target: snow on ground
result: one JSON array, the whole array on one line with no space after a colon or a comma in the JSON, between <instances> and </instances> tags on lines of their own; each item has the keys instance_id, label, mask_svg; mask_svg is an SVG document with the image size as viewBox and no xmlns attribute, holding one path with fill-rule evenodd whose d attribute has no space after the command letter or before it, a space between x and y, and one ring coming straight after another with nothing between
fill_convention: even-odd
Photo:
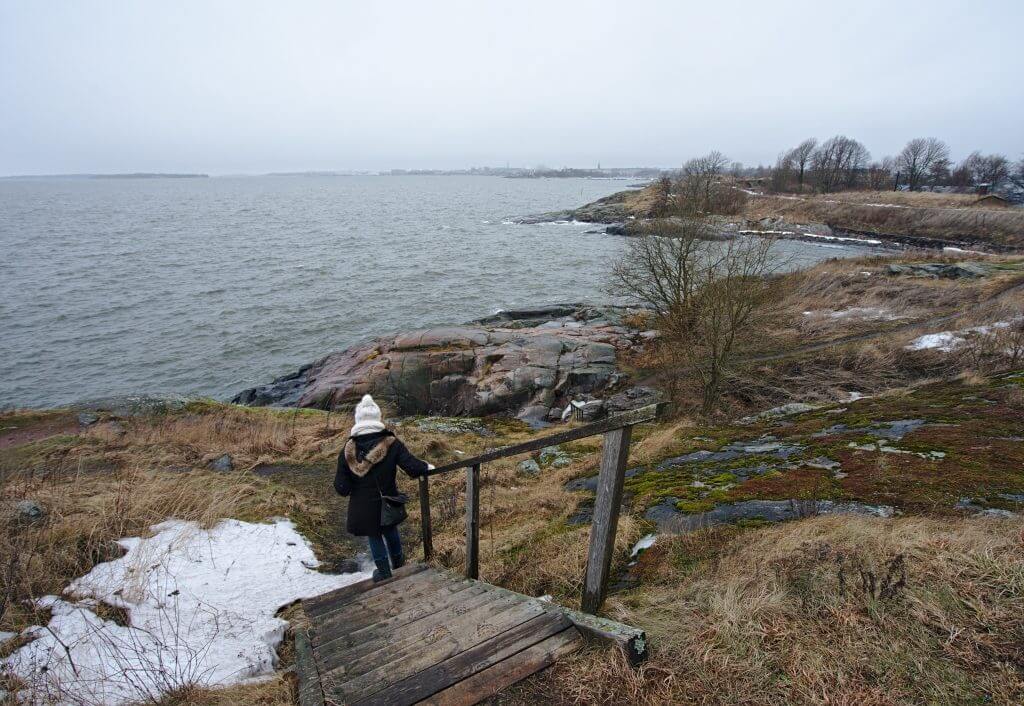
<instances>
[{"instance_id":1,"label":"snow on ground","mask_svg":"<svg viewBox=\"0 0 1024 706\"><path fill-rule=\"evenodd\" d=\"M896 320L904 317L894 314L886 308L874 307L854 307L842 310L812 310L803 312L804 316L819 318L846 319L887 320Z\"/></svg>"},{"instance_id":2,"label":"snow on ground","mask_svg":"<svg viewBox=\"0 0 1024 706\"><path fill-rule=\"evenodd\" d=\"M969 334L979 334L984 335L990 333L994 329L1003 329L1010 326L1012 322L995 322L995 323L954 331L946 331L923 335L913 340L905 348L909 350L915 350L936 349L943 352L950 352L967 341ZM1013 321L1019 321L1020 317Z\"/></svg>"},{"instance_id":3,"label":"snow on ground","mask_svg":"<svg viewBox=\"0 0 1024 706\"><path fill-rule=\"evenodd\" d=\"M46 627L36 626L25 631L36 638L0 663L29 685L33 698L48 703L118 704L157 700L159 695L185 684L226 685L272 674L278 660L275 649L282 639L287 622L274 616L278 609L298 599L315 596L364 578L369 574L327 575L314 571L318 563L310 545L288 519L262 525L229 519L206 531L193 523L173 520L152 526L155 536L120 540L127 553L123 558L97 565L67 588L68 600L51 595L40 600L41 607L50 607L52 618ZM100 602L128 610L128 627L104 619L92 610Z\"/></svg>"},{"instance_id":4,"label":"snow on ground","mask_svg":"<svg viewBox=\"0 0 1024 706\"><path fill-rule=\"evenodd\" d=\"M639 540L633 548L631 554L631 558L637 556L640 552L653 546L657 538L657 534L648 534Z\"/></svg>"}]
</instances>

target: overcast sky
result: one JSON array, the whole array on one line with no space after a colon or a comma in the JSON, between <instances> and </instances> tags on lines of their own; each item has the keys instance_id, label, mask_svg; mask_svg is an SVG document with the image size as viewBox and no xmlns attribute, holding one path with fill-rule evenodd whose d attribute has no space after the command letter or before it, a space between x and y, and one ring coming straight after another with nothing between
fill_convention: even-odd
<instances>
[{"instance_id":1,"label":"overcast sky","mask_svg":"<svg viewBox=\"0 0 1024 706\"><path fill-rule=\"evenodd\" d=\"M607 166L678 165L686 158L715 148L744 163L772 162L779 151L809 136L849 135L863 141L876 158L896 151L912 136L937 136L948 141L956 158L976 149L1020 157L1024 151L1024 76L1021 72L1024 0L806 2L771 0L572 2L556 0L390 2L210 0L182 1L0 0L0 174L149 171L245 172L490 165Z\"/></svg>"}]
</instances>

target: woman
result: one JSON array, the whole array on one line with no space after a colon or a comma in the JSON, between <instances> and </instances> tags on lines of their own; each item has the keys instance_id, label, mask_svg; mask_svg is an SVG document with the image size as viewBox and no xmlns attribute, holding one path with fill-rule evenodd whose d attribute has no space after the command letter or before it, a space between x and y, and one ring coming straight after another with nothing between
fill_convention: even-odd
<instances>
[{"instance_id":1,"label":"woman","mask_svg":"<svg viewBox=\"0 0 1024 706\"><path fill-rule=\"evenodd\" d=\"M379 581L391 577L391 569L401 567L405 562L397 525L381 526L382 496L397 496L396 470L399 466L411 477L421 476L434 467L412 455L405 446L381 421L381 411L370 395L365 395L355 409L355 423L351 430L350 437L339 454L334 485L340 495L350 497L347 521L347 531L356 536L366 536L376 568L372 580Z\"/></svg>"}]
</instances>

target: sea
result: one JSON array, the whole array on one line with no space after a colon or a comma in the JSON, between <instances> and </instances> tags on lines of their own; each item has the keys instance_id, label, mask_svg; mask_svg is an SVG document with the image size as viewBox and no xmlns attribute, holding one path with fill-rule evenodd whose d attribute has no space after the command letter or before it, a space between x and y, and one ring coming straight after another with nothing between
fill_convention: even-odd
<instances>
[{"instance_id":1,"label":"sea","mask_svg":"<svg viewBox=\"0 0 1024 706\"><path fill-rule=\"evenodd\" d=\"M502 309L563 302L610 301L608 272L628 242L587 223L513 224L511 217L575 207L631 186L629 181L606 179L520 179L478 176L280 176L146 179L3 179L0 189L0 408L52 407L114 395L170 393L224 399L330 353L383 333L472 320ZM800 267L828 258L865 254L863 248L784 241L783 255Z\"/></svg>"}]
</instances>

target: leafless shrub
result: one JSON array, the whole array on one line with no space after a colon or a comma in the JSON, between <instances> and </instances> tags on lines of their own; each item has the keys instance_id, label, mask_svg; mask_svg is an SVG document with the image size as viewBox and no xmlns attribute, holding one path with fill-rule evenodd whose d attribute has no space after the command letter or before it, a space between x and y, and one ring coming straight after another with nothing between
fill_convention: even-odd
<instances>
[{"instance_id":1,"label":"leafless shrub","mask_svg":"<svg viewBox=\"0 0 1024 706\"><path fill-rule=\"evenodd\" d=\"M778 293L767 279L780 265L773 256L772 241L764 239L735 239L720 243L705 243L706 223L698 219L687 219L684 234L674 238L642 237L632 241L626 253L612 268L612 290L643 301L656 312L656 325L662 333L658 346L664 364L673 372L700 381L703 413L710 414L714 409L737 354L762 325L764 311Z\"/></svg>"}]
</instances>

